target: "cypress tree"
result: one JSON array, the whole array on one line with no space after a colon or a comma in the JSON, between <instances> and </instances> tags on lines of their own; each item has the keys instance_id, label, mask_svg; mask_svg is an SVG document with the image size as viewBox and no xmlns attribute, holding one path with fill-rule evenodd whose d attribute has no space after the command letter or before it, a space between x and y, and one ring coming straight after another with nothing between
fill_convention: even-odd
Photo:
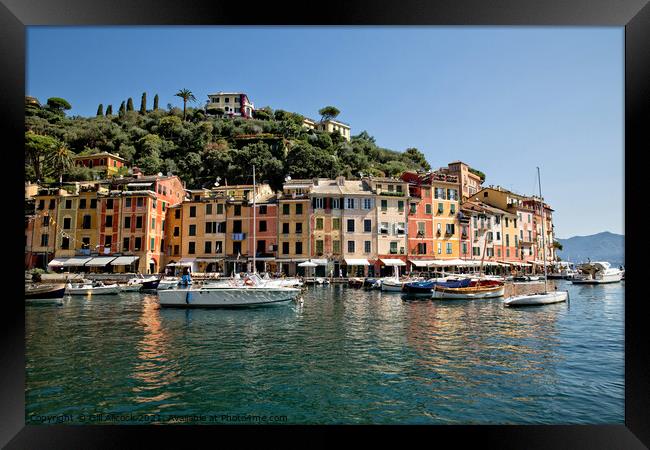
<instances>
[{"instance_id":1,"label":"cypress tree","mask_svg":"<svg viewBox=\"0 0 650 450\"><path fill-rule=\"evenodd\" d=\"M134 111L133 102L132 98L128 98L126 108L127 111Z\"/></svg>"},{"instance_id":2,"label":"cypress tree","mask_svg":"<svg viewBox=\"0 0 650 450\"><path fill-rule=\"evenodd\" d=\"M108 105L106 111L106 116L112 116L112 105Z\"/></svg>"},{"instance_id":3,"label":"cypress tree","mask_svg":"<svg viewBox=\"0 0 650 450\"><path fill-rule=\"evenodd\" d=\"M118 114L120 115L124 115L126 111L125 103L123 100L120 106Z\"/></svg>"},{"instance_id":4,"label":"cypress tree","mask_svg":"<svg viewBox=\"0 0 650 450\"><path fill-rule=\"evenodd\" d=\"M96 115L99 116L103 116L103 104L99 104Z\"/></svg>"},{"instance_id":5,"label":"cypress tree","mask_svg":"<svg viewBox=\"0 0 650 450\"><path fill-rule=\"evenodd\" d=\"M158 106L159 98L157 93L154 98L154 102L153 107L154 110L158 110Z\"/></svg>"},{"instance_id":6,"label":"cypress tree","mask_svg":"<svg viewBox=\"0 0 650 450\"><path fill-rule=\"evenodd\" d=\"M146 93L145 91L142 95L141 101L140 112L141 114L145 114L146 112L146 104L147 100L146 97Z\"/></svg>"}]
</instances>

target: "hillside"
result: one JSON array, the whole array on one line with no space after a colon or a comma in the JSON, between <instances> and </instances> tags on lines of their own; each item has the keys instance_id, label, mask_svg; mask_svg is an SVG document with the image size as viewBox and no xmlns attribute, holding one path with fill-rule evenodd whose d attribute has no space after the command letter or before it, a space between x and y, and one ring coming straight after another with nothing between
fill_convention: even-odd
<instances>
[{"instance_id":1,"label":"hillside","mask_svg":"<svg viewBox=\"0 0 650 450\"><path fill-rule=\"evenodd\" d=\"M557 252L561 259L576 262L586 261L588 257L593 261L607 261L616 266L623 265L625 260L624 256L625 236L608 232L603 232L597 234L585 236L576 236L566 239L556 239L563 245L563 250Z\"/></svg>"},{"instance_id":2,"label":"hillside","mask_svg":"<svg viewBox=\"0 0 650 450\"><path fill-rule=\"evenodd\" d=\"M27 180L55 181L62 173L64 181L92 179L95 175L90 169L70 167L70 157L79 154L90 154L104 151L116 154L127 160L130 166L137 166L146 173L170 172L179 176L191 188L212 186L217 176L231 184L251 182L251 166L255 164L259 181L267 181L275 188L280 187L288 174L293 178L332 177L341 175L354 179L360 175L395 176L406 170L429 170L429 164L419 150L411 148L402 152L378 147L373 137L364 131L346 141L340 134L306 129L301 115L267 107L256 111L253 119L224 117L221 113L212 114L200 108L187 108L187 112L175 107L147 109L145 104L135 111L131 99L114 114L110 104L105 115L101 104L96 117L65 116L71 105L63 98L50 98L42 107L36 99L30 98L26 105L25 138L26 147L25 172Z\"/></svg>"}]
</instances>

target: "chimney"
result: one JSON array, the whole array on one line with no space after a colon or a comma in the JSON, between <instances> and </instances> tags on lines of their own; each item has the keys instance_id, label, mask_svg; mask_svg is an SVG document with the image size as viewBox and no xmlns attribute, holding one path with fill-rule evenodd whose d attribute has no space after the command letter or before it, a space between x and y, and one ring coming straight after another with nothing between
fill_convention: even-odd
<instances>
[{"instance_id":1,"label":"chimney","mask_svg":"<svg viewBox=\"0 0 650 450\"><path fill-rule=\"evenodd\" d=\"M336 177L336 182L338 186L344 186L345 181L345 177L343 176L340 176Z\"/></svg>"},{"instance_id":2,"label":"chimney","mask_svg":"<svg viewBox=\"0 0 650 450\"><path fill-rule=\"evenodd\" d=\"M317 178L313 178L312 181L314 186L318 186L319 184L319 179Z\"/></svg>"},{"instance_id":3,"label":"chimney","mask_svg":"<svg viewBox=\"0 0 650 450\"><path fill-rule=\"evenodd\" d=\"M132 170L134 178L138 179L142 177L142 173L140 169L139 168L134 166Z\"/></svg>"}]
</instances>

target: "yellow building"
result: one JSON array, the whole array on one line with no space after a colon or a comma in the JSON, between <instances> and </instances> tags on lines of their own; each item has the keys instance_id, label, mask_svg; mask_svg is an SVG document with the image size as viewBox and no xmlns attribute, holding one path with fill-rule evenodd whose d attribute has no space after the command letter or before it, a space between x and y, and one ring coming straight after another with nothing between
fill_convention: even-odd
<instances>
[{"instance_id":1,"label":"yellow building","mask_svg":"<svg viewBox=\"0 0 650 450\"><path fill-rule=\"evenodd\" d=\"M227 239L226 231L227 227L226 222L226 193L222 191L198 190L188 190L189 199L170 208L168 215L167 242L168 242L167 255L168 264L182 265L191 267L192 272L216 272L223 273Z\"/></svg>"},{"instance_id":2,"label":"yellow building","mask_svg":"<svg viewBox=\"0 0 650 450\"><path fill-rule=\"evenodd\" d=\"M47 269L50 262L55 258L56 246L56 242L59 231L57 224L58 212L61 199L68 195L67 191L60 189L49 189L45 188L39 190L33 197L35 201L35 213L30 219L32 222L30 227L31 235L29 241L31 245L27 263L28 267L35 267Z\"/></svg>"},{"instance_id":3,"label":"yellow building","mask_svg":"<svg viewBox=\"0 0 650 450\"><path fill-rule=\"evenodd\" d=\"M460 257L460 236L461 232L458 214L460 210L460 205L459 184L455 179L443 174L439 174L433 173L431 180L432 203L430 209L425 203L425 211L432 213L433 233L433 250L434 258L439 259L456 259Z\"/></svg>"}]
</instances>

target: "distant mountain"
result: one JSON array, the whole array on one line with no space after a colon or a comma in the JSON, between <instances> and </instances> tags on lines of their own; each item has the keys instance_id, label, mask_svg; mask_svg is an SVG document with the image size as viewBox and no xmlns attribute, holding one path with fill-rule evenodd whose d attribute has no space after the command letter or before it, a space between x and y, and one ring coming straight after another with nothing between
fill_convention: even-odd
<instances>
[{"instance_id":1,"label":"distant mountain","mask_svg":"<svg viewBox=\"0 0 650 450\"><path fill-rule=\"evenodd\" d=\"M556 239L563 245L563 250L557 252L562 260L568 260L576 263L585 261L589 258L593 261L609 261L613 266L624 265L624 251L625 239L624 235L615 234L610 232L604 232L587 236L576 236L566 239Z\"/></svg>"}]
</instances>

